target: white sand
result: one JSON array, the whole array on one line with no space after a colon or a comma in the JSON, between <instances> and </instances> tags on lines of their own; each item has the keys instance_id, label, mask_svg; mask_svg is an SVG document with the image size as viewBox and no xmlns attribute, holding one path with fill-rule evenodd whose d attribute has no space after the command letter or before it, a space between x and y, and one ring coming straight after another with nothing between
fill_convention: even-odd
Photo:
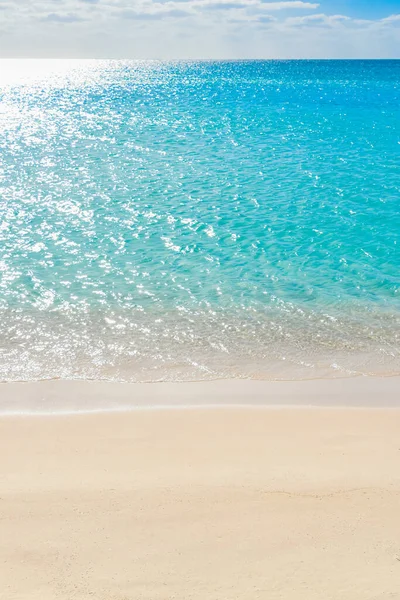
<instances>
[{"instance_id":1,"label":"white sand","mask_svg":"<svg viewBox=\"0 0 400 600\"><path fill-rule=\"evenodd\" d=\"M7 417L0 419L0 600L189 600L277 599L298 600L400 600L400 409L363 408L311 409L223 408L214 410L137 411L128 413L61 417ZM383 380L381 398L396 399L386 394ZM365 382L365 397L372 393ZM67 388L59 381L60 394Z\"/></svg>"}]
</instances>

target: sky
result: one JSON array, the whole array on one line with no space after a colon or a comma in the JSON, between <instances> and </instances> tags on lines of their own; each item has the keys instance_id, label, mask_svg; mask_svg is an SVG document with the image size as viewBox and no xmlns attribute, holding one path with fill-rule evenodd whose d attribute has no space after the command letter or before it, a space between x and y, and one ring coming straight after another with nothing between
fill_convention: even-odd
<instances>
[{"instance_id":1,"label":"sky","mask_svg":"<svg viewBox=\"0 0 400 600\"><path fill-rule=\"evenodd\" d=\"M39 58L70 58L213 59L290 58L400 58L400 0L182 0L0 0L0 58L34 57Z\"/></svg>"}]
</instances>

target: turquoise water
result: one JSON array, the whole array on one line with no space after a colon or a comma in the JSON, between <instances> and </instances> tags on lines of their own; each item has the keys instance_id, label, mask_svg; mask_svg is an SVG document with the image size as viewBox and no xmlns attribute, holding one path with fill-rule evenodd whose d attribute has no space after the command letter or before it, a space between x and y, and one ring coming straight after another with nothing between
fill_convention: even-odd
<instances>
[{"instance_id":1,"label":"turquoise water","mask_svg":"<svg viewBox=\"0 0 400 600\"><path fill-rule=\"evenodd\" d=\"M0 61L0 381L63 377L138 381L210 379L220 377L283 379L400 373L400 61L131 62L127 61Z\"/></svg>"}]
</instances>

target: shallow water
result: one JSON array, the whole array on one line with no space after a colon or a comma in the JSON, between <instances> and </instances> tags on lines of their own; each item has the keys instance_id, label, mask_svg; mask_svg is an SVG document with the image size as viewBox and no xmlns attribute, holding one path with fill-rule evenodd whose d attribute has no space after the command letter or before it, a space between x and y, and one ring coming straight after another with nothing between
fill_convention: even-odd
<instances>
[{"instance_id":1,"label":"shallow water","mask_svg":"<svg viewBox=\"0 0 400 600\"><path fill-rule=\"evenodd\" d=\"M84 378L129 381L191 380L227 377L285 379L400 373L400 61L131 62L127 61L0 61L0 381L54 378Z\"/></svg>"}]
</instances>

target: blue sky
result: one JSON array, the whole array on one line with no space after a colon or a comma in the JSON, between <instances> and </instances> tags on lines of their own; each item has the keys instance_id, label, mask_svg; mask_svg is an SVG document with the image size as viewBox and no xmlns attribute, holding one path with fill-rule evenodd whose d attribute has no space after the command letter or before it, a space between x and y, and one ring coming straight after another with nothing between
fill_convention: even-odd
<instances>
[{"instance_id":1,"label":"blue sky","mask_svg":"<svg viewBox=\"0 0 400 600\"><path fill-rule=\"evenodd\" d=\"M391 14L400 13L400 0L331 0L322 3L326 11L346 14L351 17L354 17L372 19L385 17Z\"/></svg>"},{"instance_id":2,"label":"blue sky","mask_svg":"<svg viewBox=\"0 0 400 600\"><path fill-rule=\"evenodd\" d=\"M400 58L400 0L164 0L0 0L0 57L113 58L360 58Z\"/></svg>"}]
</instances>

